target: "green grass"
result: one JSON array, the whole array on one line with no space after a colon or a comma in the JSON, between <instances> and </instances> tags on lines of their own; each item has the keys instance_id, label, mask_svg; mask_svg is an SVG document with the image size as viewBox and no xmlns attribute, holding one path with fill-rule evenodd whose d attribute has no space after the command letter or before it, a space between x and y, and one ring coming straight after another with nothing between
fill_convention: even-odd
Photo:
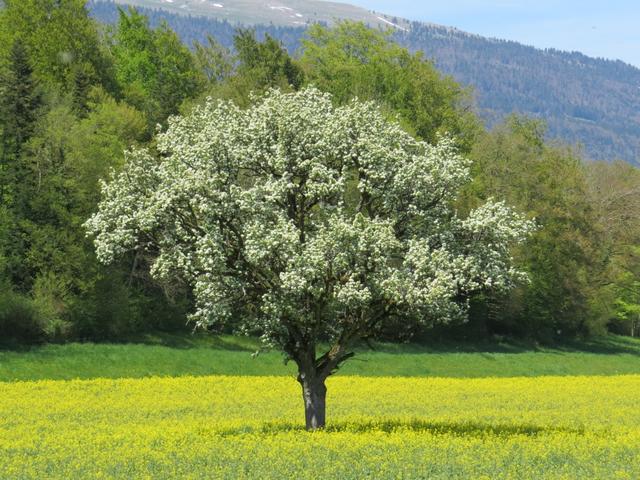
<instances>
[{"instance_id":1,"label":"green grass","mask_svg":"<svg viewBox=\"0 0 640 480\"><path fill-rule=\"evenodd\" d=\"M255 353L260 345L253 339L227 336L179 335L147 335L129 343L111 344L74 343L63 345L48 345L24 349L0 349L0 381L21 381L46 379L133 378L155 376L256 375L293 375L296 367L291 363L284 365L282 354L275 351ZM613 336L585 343L566 344L549 348L513 343L408 345L376 344L375 350L359 349L357 356L346 364L340 373L361 376L454 377L465 378L558 375L599 375L640 374L640 340Z\"/></svg>"}]
</instances>

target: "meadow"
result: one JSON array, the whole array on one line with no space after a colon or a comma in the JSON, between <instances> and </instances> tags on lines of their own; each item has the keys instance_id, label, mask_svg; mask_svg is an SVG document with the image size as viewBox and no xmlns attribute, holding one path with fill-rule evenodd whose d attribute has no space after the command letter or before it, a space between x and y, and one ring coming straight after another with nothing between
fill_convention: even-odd
<instances>
[{"instance_id":1,"label":"meadow","mask_svg":"<svg viewBox=\"0 0 640 480\"><path fill-rule=\"evenodd\" d=\"M0 348L0 381L59 380L104 378L140 378L156 376L211 376L215 375L238 376L292 376L295 371L294 363L284 364L282 354L277 351L262 351L257 340L245 337L200 335L175 335L154 333L131 338L125 343L85 343L51 344L35 347ZM546 347L530 343L492 341L468 343L395 344L375 343L372 349L364 346L357 349L357 356L345 364L339 373L352 376L375 376L480 378L491 377L640 374L640 340L617 336L609 336L587 342L567 343Z\"/></svg>"},{"instance_id":2,"label":"meadow","mask_svg":"<svg viewBox=\"0 0 640 480\"><path fill-rule=\"evenodd\" d=\"M183 339L191 345L167 346L167 338L154 344L108 345L72 345L39 347L27 352L1 351L2 379L0 390L0 479L61 478L566 478L640 478L640 412L637 401L640 390L640 343L613 337L603 344L591 345L581 351L569 348L532 351L513 345L476 346L460 353L425 347L380 345L377 352L361 352L367 361L328 379L328 430L312 433L304 431L300 390L291 372L268 353L251 358L252 342L244 339ZM83 380L43 379L35 373L46 357L57 367L63 364ZM264 365L261 374L229 375L222 372L241 368L240 357L250 365ZM205 352L219 356L218 371L198 371ZM528 363L530 376L495 376L498 367L510 364L516 373ZM172 373L162 359L172 352L179 358ZM114 378L90 378L92 364L97 377L99 364ZM136 365L140 357L147 359L148 371L143 375ZM194 359L195 371L185 374L188 354ZM385 364L384 376L363 376L374 373ZM556 362L555 375L544 374ZM127 368L127 351L134 360ZM613 372L625 365L624 375Z\"/></svg>"}]
</instances>

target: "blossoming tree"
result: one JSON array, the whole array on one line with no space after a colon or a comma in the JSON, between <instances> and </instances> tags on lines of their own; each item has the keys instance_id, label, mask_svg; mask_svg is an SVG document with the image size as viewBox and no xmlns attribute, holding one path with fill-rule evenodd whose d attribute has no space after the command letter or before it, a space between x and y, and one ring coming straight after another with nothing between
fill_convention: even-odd
<instances>
[{"instance_id":1,"label":"blossoming tree","mask_svg":"<svg viewBox=\"0 0 640 480\"><path fill-rule=\"evenodd\" d=\"M193 287L197 307L192 318L201 325L237 320L248 330L259 332L266 343L282 350L298 367L308 430L325 426L326 379L352 356L355 341L374 336L384 322L393 317L407 322L444 321L465 315L465 295L484 288L508 288L518 274L510 264L509 245L524 238L532 225L500 203L490 202L461 219L451 207L457 191L469 180L468 162L458 155L450 139L433 146L416 140L395 124L388 122L374 104L355 102L336 108L330 96L310 87L298 93L271 92L245 111L227 102L209 102L187 116L172 118L166 132L157 136L157 152L135 150L128 152L126 168L103 185L103 198L98 211L87 223L88 231L94 236L97 255L105 263L132 249L147 249L155 253L151 274L162 280L180 279Z\"/></svg>"}]
</instances>

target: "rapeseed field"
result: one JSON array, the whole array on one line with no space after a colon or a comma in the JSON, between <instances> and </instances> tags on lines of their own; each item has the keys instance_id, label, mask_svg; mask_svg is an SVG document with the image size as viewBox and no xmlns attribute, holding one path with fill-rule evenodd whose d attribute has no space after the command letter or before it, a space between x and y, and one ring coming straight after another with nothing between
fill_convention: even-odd
<instances>
[{"instance_id":1,"label":"rapeseed field","mask_svg":"<svg viewBox=\"0 0 640 480\"><path fill-rule=\"evenodd\" d=\"M640 375L621 376L464 379L424 378L373 378L338 376L328 381L328 430L311 434L303 430L302 404L297 383L291 377L197 377L0 383L0 479L172 478L340 478L568 478L640 479L640 410L639 406Z\"/></svg>"}]
</instances>

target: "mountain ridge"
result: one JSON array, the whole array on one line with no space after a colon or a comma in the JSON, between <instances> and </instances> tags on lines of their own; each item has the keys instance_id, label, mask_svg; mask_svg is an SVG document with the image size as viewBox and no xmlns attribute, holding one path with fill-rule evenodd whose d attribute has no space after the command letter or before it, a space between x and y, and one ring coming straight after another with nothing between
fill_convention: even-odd
<instances>
[{"instance_id":1,"label":"mountain ridge","mask_svg":"<svg viewBox=\"0 0 640 480\"><path fill-rule=\"evenodd\" d=\"M112 0L119 5L131 5L137 7L162 9L179 15L203 16L245 25L271 24L281 26L305 26L311 23L325 23L329 24L339 20L361 21L373 26L406 29L401 23L409 23L404 19L393 22L390 16L346 3L322 0L140 0Z\"/></svg>"}]
</instances>

